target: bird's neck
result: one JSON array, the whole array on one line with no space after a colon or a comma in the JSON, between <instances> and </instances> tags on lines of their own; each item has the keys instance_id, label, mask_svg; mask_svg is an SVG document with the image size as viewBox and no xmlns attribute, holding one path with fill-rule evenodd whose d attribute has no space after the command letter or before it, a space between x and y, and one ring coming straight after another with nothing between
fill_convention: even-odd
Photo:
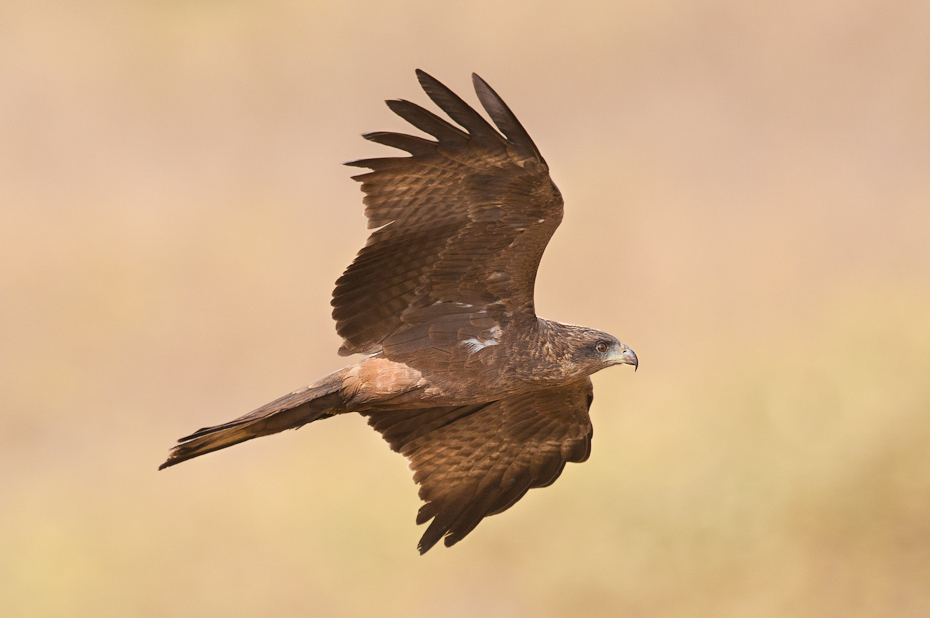
<instances>
[{"instance_id":1,"label":"bird's neck","mask_svg":"<svg viewBox=\"0 0 930 618\"><path fill-rule=\"evenodd\" d=\"M582 377L587 374L573 360L570 351L569 339L566 335L575 327L546 319L537 318L537 327L524 351L527 358L521 360L519 373L521 379L528 382L562 384L569 380Z\"/></svg>"}]
</instances>

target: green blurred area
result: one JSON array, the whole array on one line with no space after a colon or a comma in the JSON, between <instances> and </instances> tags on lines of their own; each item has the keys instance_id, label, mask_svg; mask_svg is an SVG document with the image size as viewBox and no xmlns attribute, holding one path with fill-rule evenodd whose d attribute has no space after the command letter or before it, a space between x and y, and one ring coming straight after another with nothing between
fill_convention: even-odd
<instances>
[{"instance_id":1,"label":"green blurred area","mask_svg":"<svg viewBox=\"0 0 930 618\"><path fill-rule=\"evenodd\" d=\"M924 2L793 2L749 4L731 0L643 3L14 2L0 9L0 616L928 616L930 609L930 9ZM332 284L367 236L358 187L339 162L386 152L356 134L406 128L379 102L387 97L427 102L412 73L422 67L475 104L468 74L476 70L501 93L539 145L566 200L566 216L542 263L536 294L541 316L606 329L638 351L642 371L609 370L595 376L593 455L585 465L570 465L556 484L481 524L461 545L417 556L416 491L405 465L360 418L342 417L244 445L156 473L174 439L200 427L229 420L343 365L328 306Z\"/></svg>"}]
</instances>

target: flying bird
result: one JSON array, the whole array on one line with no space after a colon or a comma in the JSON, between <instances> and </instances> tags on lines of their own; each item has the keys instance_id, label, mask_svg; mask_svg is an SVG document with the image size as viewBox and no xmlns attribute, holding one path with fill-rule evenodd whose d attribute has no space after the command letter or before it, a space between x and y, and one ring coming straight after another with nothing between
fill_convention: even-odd
<instances>
[{"instance_id":1,"label":"flying bird","mask_svg":"<svg viewBox=\"0 0 930 618\"><path fill-rule=\"evenodd\" d=\"M410 156L363 159L346 164L369 170L352 178L361 183L371 237L336 283L332 303L337 332L343 340L339 355L366 354L365 358L230 422L201 429L180 440L160 469L249 440L341 414L358 412L410 464L423 504L416 524L430 522L417 547L422 554L442 539L449 547L471 532L484 517L506 511L531 489L555 482L567 462L584 462L589 456L593 429L588 412L594 396L590 374L617 364L639 365L636 353L612 335L590 328L538 318L534 306L534 284L540 259L563 214L563 200L536 145L503 100L480 76L472 75L478 99L497 128L436 79L418 69L417 77L426 94L455 124L407 100L388 100L387 107L430 138L391 132L369 132L364 139L404 151Z\"/></svg>"}]
</instances>

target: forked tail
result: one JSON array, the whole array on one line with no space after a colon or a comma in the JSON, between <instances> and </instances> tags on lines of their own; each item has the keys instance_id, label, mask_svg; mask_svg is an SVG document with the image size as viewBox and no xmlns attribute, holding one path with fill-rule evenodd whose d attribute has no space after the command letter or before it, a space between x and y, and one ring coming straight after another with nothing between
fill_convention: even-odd
<instances>
[{"instance_id":1,"label":"forked tail","mask_svg":"<svg viewBox=\"0 0 930 618\"><path fill-rule=\"evenodd\" d=\"M344 404L339 390L342 384L342 370L317 382L269 403L239 418L217 426L203 428L179 440L179 444L172 449L167 460L158 469L163 469L195 457L255 438L280 432L287 429L296 428L325 416L335 414Z\"/></svg>"}]
</instances>

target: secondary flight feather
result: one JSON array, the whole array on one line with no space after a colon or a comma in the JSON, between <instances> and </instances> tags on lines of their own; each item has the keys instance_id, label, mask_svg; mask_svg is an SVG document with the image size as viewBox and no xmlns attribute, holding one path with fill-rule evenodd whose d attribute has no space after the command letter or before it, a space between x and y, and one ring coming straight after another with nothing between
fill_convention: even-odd
<instances>
[{"instance_id":1,"label":"secondary flight feather","mask_svg":"<svg viewBox=\"0 0 930 618\"><path fill-rule=\"evenodd\" d=\"M484 517L507 510L531 488L547 486L556 480L567 462L585 462L590 452L592 429L588 411L594 396L590 375L613 364L639 365L634 352L613 336L594 329L546 320L536 315L533 296L536 273L543 251L562 219L563 201L536 146L504 101L477 75L472 76L478 99L496 127L441 83L419 69L416 76L427 95L455 124L409 101L387 100L390 109L430 137L384 132L365 133L366 139L407 152L406 156L365 159L346 164L369 170L352 178L361 182L368 225L375 230L336 284L332 302L337 333L344 339L339 355L362 353L370 356L228 423L200 430L178 441L162 468L263 435L268 435L339 414L359 413L409 462L423 502L416 523L430 523L417 546L422 554L441 540L449 547L473 530Z\"/></svg>"}]
</instances>

